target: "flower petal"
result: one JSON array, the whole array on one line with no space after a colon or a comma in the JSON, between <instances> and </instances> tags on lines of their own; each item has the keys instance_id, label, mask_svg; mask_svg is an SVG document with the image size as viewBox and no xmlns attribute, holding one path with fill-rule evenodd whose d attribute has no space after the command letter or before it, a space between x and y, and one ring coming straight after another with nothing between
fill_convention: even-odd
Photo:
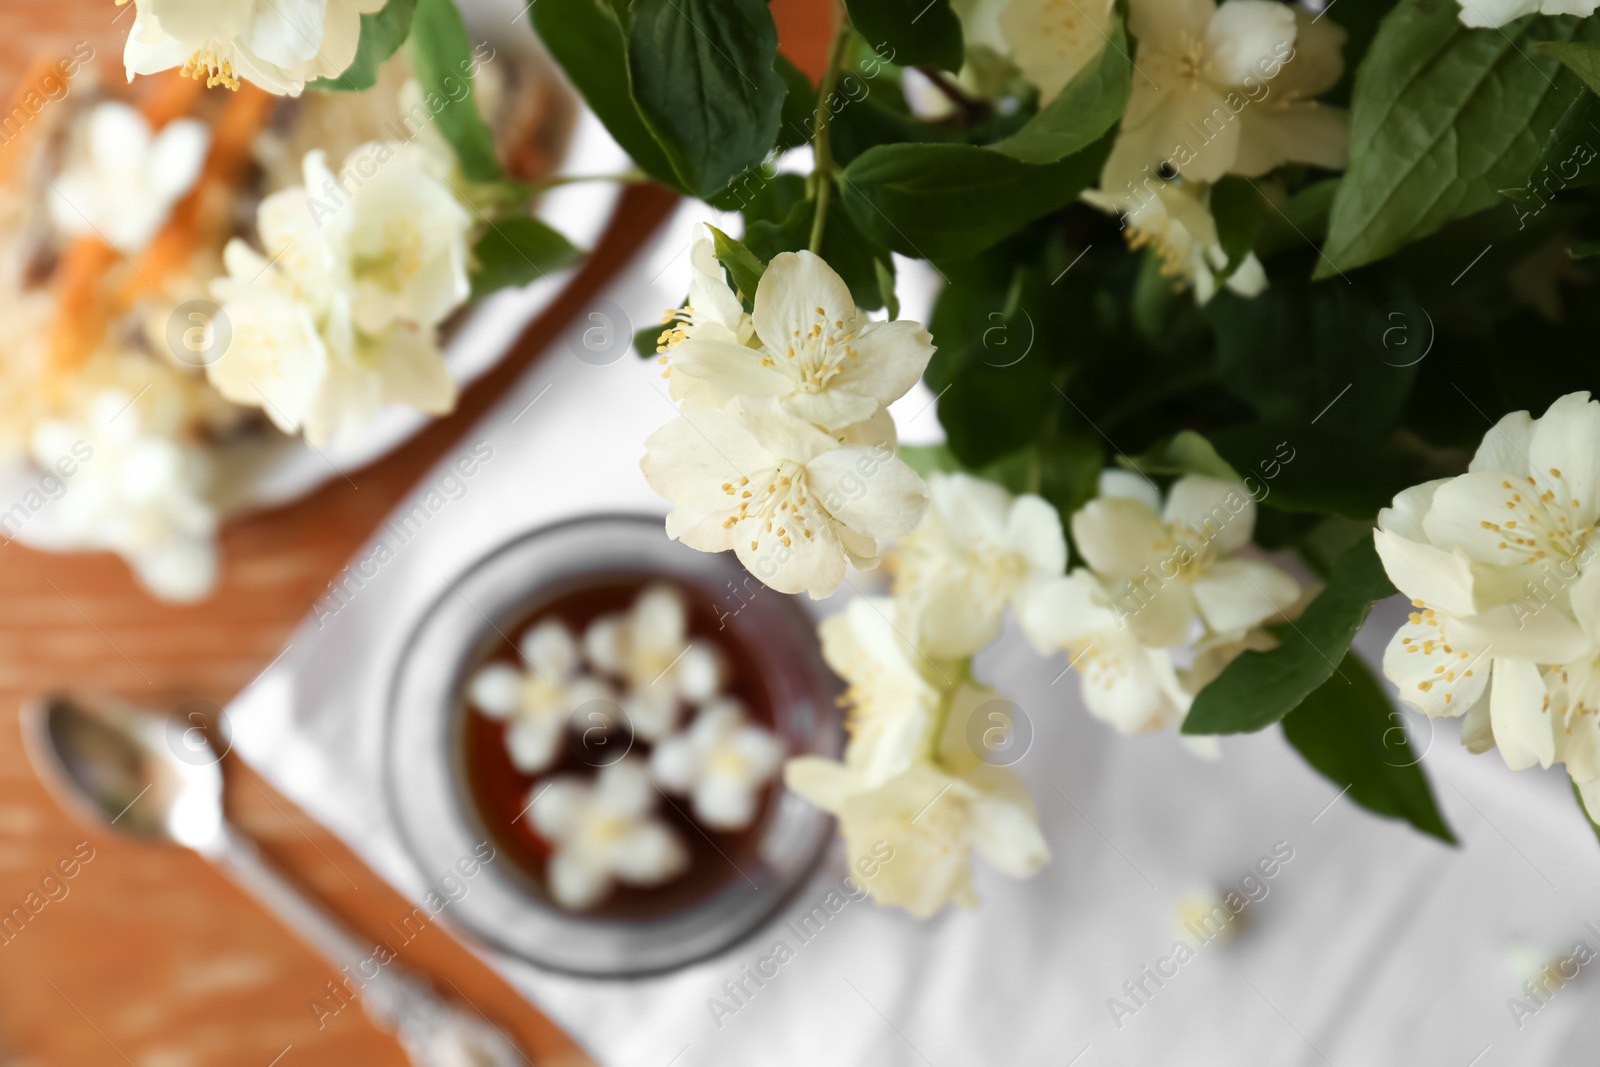
<instances>
[{"instance_id":1,"label":"flower petal","mask_svg":"<svg viewBox=\"0 0 1600 1067\"><path fill-rule=\"evenodd\" d=\"M1029 494L1018 497L1011 507L1004 541L1025 560L1034 577L1056 577L1063 573L1067 563L1068 553L1059 511L1043 498Z\"/></svg>"},{"instance_id":2,"label":"flower petal","mask_svg":"<svg viewBox=\"0 0 1600 1067\"><path fill-rule=\"evenodd\" d=\"M1256 501L1241 483L1199 475L1187 475L1176 482L1170 489L1163 516L1166 522L1175 527L1176 536L1184 538L1195 548L1204 545L1219 556L1229 556L1248 544L1252 537L1256 513ZM1229 0L1230 5L1248 0Z\"/></svg>"},{"instance_id":3,"label":"flower petal","mask_svg":"<svg viewBox=\"0 0 1600 1067\"><path fill-rule=\"evenodd\" d=\"M1051 853L1032 812L1018 805L989 797L984 797L971 802L973 844L978 852L994 867L1011 878L1030 878L1049 861Z\"/></svg>"},{"instance_id":4,"label":"flower petal","mask_svg":"<svg viewBox=\"0 0 1600 1067\"><path fill-rule=\"evenodd\" d=\"M675 504L666 521L667 535L701 551L722 551L734 546L734 533L723 522L737 511L738 493L729 494L723 486L738 487L746 477L754 478L775 467L776 458L762 448L733 409L710 408L694 410L667 423L647 438L641 468L652 489Z\"/></svg>"},{"instance_id":5,"label":"flower petal","mask_svg":"<svg viewBox=\"0 0 1600 1067\"><path fill-rule=\"evenodd\" d=\"M1039 90L1041 107L1053 99L1076 74L1096 58L1105 47L1112 26L1114 0L1075 0L1074 4L1064 5L1047 0L1010 0L1000 12L998 21L1013 60L1025 78Z\"/></svg>"},{"instance_id":6,"label":"flower petal","mask_svg":"<svg viewBox=\"0 0 1600 1067\"><path fill-rule=\"evenodd\" d=\"M1086 705L1091 714L1124 733L1148 732L1181 720L1187 710L1169 658L1164 651L1147 649L1131 637L1122 637L1115 634L1100 634L1093 638L1076 660L1082 677L1081 690Z\"/></svg>"},{"instance_id":7,"label":"flower petal","mask_svg":"<svg viewBox=\"0 0 1600 1067\"><path fill-rule=\"evenodd\" d=\"M1217 7L1205 34L1206 53L1210 63L1207 74L1213 81L1227 85L1242 85L1247 77L1261 77L1263 63L1279 65L1285 56L1293 55L1297 32L1296 18L1290 7L1270 0L1229 0Z\"/></svg>"},{"instance_id":8,"label":"flower petal","mask_svg":"<svg viewBox=\"0 0 1600 1067\"><path fill-rule=\"evenodd\" d=\"M1251 628L1283 615L1300 598L1301 588L1297 581L1281 569L1268 563L1254 560L1236 559L1216 562L1193 581L1191 587L1196 604L1207 625L1215 632L1225 633Z\"/></svg>"},{"instance_id":9,"label":"flower petal","mask_svg":"<svg viewBox=\"0 0 1600 1067\"><path fill-rule=\"evenodd\" d=\"M1248 116L1242 116L1239 150L1230 172L1249 177L1260 176L1286 163L1302 163L1334 170L1344 170L1348 167L1350 122L1349 111L1308 100L1253 104Z\"/></svg>"},{"instance_id":10,"label":"flower petal","mask_svg":"<svg viewBox=\"0 0 1600 1067\"><path fill-rule=\"evenodd\" d=\"M837 815L847 798L859 790L858 778L838 761L810 756L792 758L785 764L784 779L786 787L819 808Z\"/></svg>"},{"instance_id":11,"label":"flower petal","mask_svg":"<svg viewBox=\"0 0 1600 1067\"><path fill-rule=\"evenodd\" d=\"M1515 478L1525 477L1529 472L1529 454L1536 423L1527 411L1516 411L1503 416L1485 435L1468 467L1469 472L1487 471L1511 476Z\"/></svg>"},{"instance_id":12,"label":"flower petal","mask_svg":"<svg viewBox=\"0 0 1600 1067\"><path fill-rule=\"evenodd\" d=\"M922 376L935 350L931 335L921 324L909 320L897 320L886 322L866 322L856 329L854 339L847 347L848 354L840 365L839 372L828 385L828 391L839 389L874 399L881 405L887 405L905 395Z\"/></svg>"},{"instance_id":13,"label":"flower petal","mask_svg":"<svg viewBox=\"0 0 1600 1067\"><path fill-rule=\"evenodd\" d=\"M1569 518L1572 528L1582 527L1600 517L1600 401L1591 400L1587 391L1568 394L1556 400L1538 421L1529 445L1528 458L1540 492L1553 492L1555 498L1550 504L1551 511Z\"/></svg>"},{"instance_id":14,"label":"flower petal","mask_svg":"<svg viewBox=\"0 0 1600 1067\"><path fill-rule=\"evenodd\" d=\"M1092 500L1071 517L1073 539L1089 567L1101 575L1120 580L1138 576L1145 568L1159 563L1161 551L1167 537L1159 516L1145 502L1126 498L1099 498Z\"/></svg>"},{"instance_id":15,"label":"flower petal","mask_svg":"<svg viewBox=\"0 0 1600 1067\"><path fill-rule=\"evenodd\" d=\"M1480 652L1475 654L1449 643L1449 628L1455 620L1435 614L1415 614L1416 621L1404 624L1395 634L1385 651L1382 666L1384 675L1397 686L1399 700L1430 717L1454 717L1463 715L1480 702L1489 680L1491 660Z\"/></svg>"},{"instance_id":16,"label":"flower petal","mask_svg":"<svg viewBox=\"0 0 1600 1067\"><path fill-rule=\"evenodd\" d=\"M1072 644L1118 628L1118 617L1107 605L1105 593L1089 573L1080 568L1065 576L1041 584L1024 593L1018 605L1018 618L1025 635L1040 655L1048 655Z\"/></svg>"},{"instance_id":17,"label":"flower petal","mask_svg":"<svg viewBox=\"0 0 1600 1067\"><path fill-rule=\"evenodd\" d=\"M1374 531L1374 541L1377 552L1391 581L1406 597L1454 615L1471 614L1475 609L1472 568L1464 555L1458 551L1448 551L1379 529Z\"/></svg>"},{"instance_id":18,"label":"flower petal","mask_svg":"<svg viewBox=\"0 0 1600 1067\"><path fill-rule=\"evenodd\" d=\"M683 341L669 351L670 369L668 382L673 398L704 406L716 405L741 395L784 397L793 392L798 384L794 376L787 373L762 352L723 338L695 336Z\"/></svg>"},{"instance_id":19,"label":"flower petal","mask_svg":"<svg viewBox=\"0 0 1600 1067\"><path fill-rule=\"evenodd\" d=\"M1536 764L1548 768L1555 759L1555 743L1552 719L1548 706L1548 693L1537 666L1527 660L1496 659L1493 664L1490 698L1490 717L1495 741L1508 767L1513 770L1525 769Z\"/></svg>"},{"instance_id":20,"label":"flower petal","mask_svg":"<svg viewBox=\"0 0 1600 1067\"><path fill-rule=\"evenodd\" d=\"M810 460L806 465L807 484L835 521L857 532L883 540L891 540L906 535L920 522L928 507L929 491L917 473L896 456L883 450L856 445L844 445Z\"/></svg>"},{"instance_id":21,"label":"flower petal","mask_svg":"<svg viewBox=\"0 0 1600 1067\"><path fill-rule=\"evenodd\" d=\"M776 356L786 351L798 337L803 337L818 323L845 322L844 333L855 330L857 308L844 281L824 260L808 251L780 253L771 260L758 285L753 304L753 320L757 334L765 346Z\"/></svg>"}]
</instances>

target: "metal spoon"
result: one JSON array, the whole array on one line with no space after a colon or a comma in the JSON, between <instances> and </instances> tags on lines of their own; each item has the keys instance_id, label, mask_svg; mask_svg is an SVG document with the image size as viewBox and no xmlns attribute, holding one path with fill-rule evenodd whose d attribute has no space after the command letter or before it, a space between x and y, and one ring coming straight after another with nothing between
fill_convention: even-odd
<instances>
[{"instance_id":1,"label":"metal spoon","mask_svg":"<svg viewBox=\"0 0 1600 1067\"><path fill-rule=\"evenodd\" d=\"M24 736L37 771L56 790L69 810L139 839L174 842L197 852L220 867L344 974L355 977L363 1006L379 1027L396 1036L414 1063L422 1067L505 1067L531 1063L500 1030L437 995L427 980L381 960L373 946L364 945L268 863L253 844L228 824L223 808L220 757L194 760L193 736L184 739L185 758L180 758L161 719L111 701L86 702L57 693L26 709Z\"/></svg>"}]
</instances>

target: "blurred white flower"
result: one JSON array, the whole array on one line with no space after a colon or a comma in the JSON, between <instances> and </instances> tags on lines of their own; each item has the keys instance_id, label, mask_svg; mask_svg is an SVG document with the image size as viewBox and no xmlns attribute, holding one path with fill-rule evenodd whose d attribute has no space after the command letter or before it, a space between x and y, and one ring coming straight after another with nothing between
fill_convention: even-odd
<instances>
[{"instance_id":1,"label":"blurred white flower","mask_svg":"<svg viewBox=\"0 0 1600 1067\"><path fill-rule=\"evenodd\" d=\"M978 902L971 886L970 850L975 849L992 865L1012 878L1028 878L1048 861L1050 853L1036 822L1033 806L1020 779L1008 770L984 764L967 742L969 720L974 711L995 698L994 691L962 683L941 707L937 733L926 740L927 757L880 782L849 764L813 757L794 758L787 764L784 778L789 788L838 818L852 869L880 855L885 844L893 853L867 884L879 904L901 906L918 918L928 917L950 902L972 907Z\"/></svg>"},{"instance_id":2,"label":"blurred white flower","mask_svg":"<svg viewBox=\"0 0 1600 1067\"><path fill-rule=\"evenodd\" d=\"M528 815L534 827L553 849L545 871L550 892L557 902L570 910L585 910L603 902L617 882L635 886L655 886L670 880L688 868L688 852L673 830L653 815L658 797L644 761L629 756L602 769L592 781L563 775L533 787Z\"/></svg>"},{"instance_id":3,"label":"blurred white flower","mask_svg":"<svg viewBox=\"0 0 1600 1067\"><path fill-rule=\"evenodd\" d=\"M1343 29L1331 20L1316 20L1305 10L1266 0L1229 0L1219 6L1208 0L1130 0L1129 27L1138 44L1136 71L1119 135L1105 169L1115 175L1136 175L1167 162L1190 181L1213 182L1230 172L1255 177L1289 161L1342 170L1348 163L1348 112L1309 99L1333 86L1342 74Z\"/></svg>"},{"instance_id":4,"label":"blurred white flower","mask_svg":"<svg viewBox=\"0 0 1600 1067\"><path fill-rule=\"evenodd\" d=\"M136 255L165 224L175 204L192 188L200 173L210 142L210 130L196 119L175 119L155 134L139 110L116 100L96 104L86 115L81 156L70 163L52 183L49 204L54 225L70 236L95 233L126 255Z\"/></svg>"},{"instance_id":5,"label":"blurred white flower","mask_svg":"<svg viewBox=\"0 0 1600 1067\"><path fill-rule=\"evenodd\" d=\"M833 433L868 419L909 390L919 380L934 351L931 337L920 324L907 320L875 322L859 311L844 281L823 259L807 251L777 254L768 265L754 295L753 327L762 347L755 349L741 342L724 326L714 330L699 328L669 349L669 380L674 397L697 407L720 406L737 397L775 397L790 413ZM734 304L714 311L718 322L732 315ZM719 296L733 297L723 285ZM704 284L708 294L717 287Z\"/></svg>"},{"instance_id":6,"label":"blurred white flower","mask_svg":"<svg viewBox=\"0 0 1600 1067\"><path fill-rule=\"evenodd\" d=\"M769 731L751 723L736 700L721 698L704 705L687 731L661 740L651 753L650 766L656 781L667 791L690 795L695 816L707 826L722 831L746 828L755 819L760 792L782 763L784 745Z\"/></svg>"},{"instance_id":7,"label":"blurred white flower","mask_svg":"<svg viewBox=\"0 0 1600 1067\"><path fill-rule=\"evenodd\" d=\"M258 220L265 256L235 238L224 251L228 275L213 282L213 291L236 326L231 348L206 368L211 381L231 402L261 408L286 434L302 431L314 446L357 441L383 403L403 404L432 415L449 412L457 392L434 338L438 324L467 298L467 216L441 174L441 163L422 146L379 143L353 150L338 177L329 170L321 151L309 152L304 162L305 186L279 191L262 202Z\"/></svg>"},{"instance_id":8,"label":"blurred white flower","mask_svg":"<svg viewBox=\"0 0 1600 1067\"><path fill-rule=\"evenodd\" d=\"M927 489L920 479L889 447L846 444L787 411L776 397L739 397L717 407L691 408L649 436L641 466L652 488L675 504L666 521L667 535L701 551L733 551L756 578L782 593L808 592L815 599L831 594L843 580L846 561L862 567L876 566L880 542L900 537L916 526L927 506Z\"/></svg>"},{"instance_id":9,"label":"blurred white flower","mask_svg":"<svg viewBox=\"0 0 1600 1067\"><path fill-rule=\"evenodd\" d=\"M529 775L545 770L559 758L565 735L575 712L594 701L614 704L614 696L605 684L581 673L578 646L570 631L557 620L545 620L527 631L519 640L519 653L526 670L502 661L483 666L469 682L468 697L471 704L489 718L509 722L504 741L513 765Z\"/></svg>"},{"instance_id":10,"label":"blurred white flower","mask_svg":"<svg viewBox=\"0 0 1600 1067\"><path fill-rule=\"evenodd\" d=\"M1064 577L1045 583L1026 599L1019 612L1023 630L1038 652L1045 655L1064 649L1072 666L1080 673L1082 698L1091 714L1124 733L1139 733L1181 724L1192 700L1180 683L1167 649L1147 647L1110 606L1110 599L1097 577L1082 568Z\"/></svg>"},{"instance_id":11,"label":"blurred white flower","mask_svg":"<svg viewBox=\"0 0 1600 1067\"><path fill-rule=\"evenodd\" d=\"M1067 550L1059 516L1054 506L1034 494L1015 497L996 483L959 473L933 475L928 482L931 504L923 521L894 547L895 598L915 616L920 645L930 656L959 657L974 654L997 636L1005 607L1045 580L1061 576L1066 565Z\"/></svg>"},{"instance_id":12,"label":"blurred white flower","mask_svg":"<svg viewBox=\"0 0 1600 1067\"><path fill-rule=\"evenodd\" d=\"M208 380L226 399L242 406L262 408L274 424L286 434L296 434L308 419L328 374L328 351L308 308L291 296L263 285L257 289L245 288L224 304L233 335L225 355L206 366Z\"/></svg>"},{"instance_id":13,"label":"blurred white flower","mask_svg":"<svg viewBox=\"0 0 1600 1067\"><path fill-rule=\"evenodd\" d=\"M202 448L151 432L142 425L134 397L110 390L96 394L80 419L49 419L34 429L31 454L40 466L49 470L81 440L92 449L92 457L82 462L53 509L62 534L72 546L115 551L129 561L139 579L156 595L171 601L195 601L210 591L216 578L216 549L213 538L218 519L205 494L211 471Z\"/></svg>"},{"instance_id":14,"label":"blurred white flower","mask_svg":"<svg viewBox=\"0 0 1600 1067\"><path fill-rule=\"evenodd\" d=\"M299 96L306 82L343 73L355 58L360 32L360 15L380 11L386 0L214 0L203 4L190 0L134 0L137 14L125 48L124 61L129 81L137 74L151 74L181 66L184 76L206 80L207 85L238 89L241 78L277 95Z\"/></svg>"},{"instance_id":15,"label":"blurred white flower","mask_svg":"<svg viewBox=\"0 0 1600 1067\"><path fill-rule=\"evenodd\" d=\"M1122 215L1126 239L1131 249L1152 248L1160 258L1161 275L1193 287L1197 303L1205 305L1216 294L1216 275L1228 265L1228 254L1222 249L1209 204L1209 189L1200 183L1179 179L1168 181L1157 175L1126 174L1112 170L1109 162L1102 174L1101 189L1084 191L1081 199L1104 212ZM1256 296L1268 286L1264 268L1252 251L1223 281L1224 287L1244 297Z\"/></svg>"},{"instance_id":16,"label":"blurred white flower","mask_svg":"<svg viewBox=\"0 0 1600 1067\"><path fill-rule=\"evenodd\" d=\"M682 595L671 586L659 584L646 587L626 612L597 618L584 633L583 650L592 668L623 681L622 705L634 734L642 740L654 742L675 731L684 704L708 701L720 690L725 667L711 645L687 641L688 613Z\"/></svg>"},{"instance_id":17,"label":"blurred white flower","mask_svg":"<svg viewBox=\"0 0 1600 1067\"><path fill-rule=\"evenodd\" d=\"M1050 102L1070 80L1099 56L1109 40L1116 21L1113 0L1011 0L998 15L999 27L1011 49L1012 58L1026 79L1039 90L1041 105Z\"/></svg>"},{"instance_id":18,"label":"blurred white flower","mask_svg":"<svg viewBox=\"0 0 1600 1067\"><path fill-rule=\"evenodd\" d=\"M824 620L819 628L824 660L849 684L843 700L848 709L846 728L851 738L844 756L846 766L867 786L878 785L908 768L928 753L928 739L943 705L942 689L963 673L960 663L935 663L919 653L914 638L906 634L912 623L891 599L862 597L851 601L844 610Z\"/></svg>"},{"instance_id":19,"label":"blurred white flower","mask_svg":"<svg viewBox=\"0 0 1600 1067\"><path fill-rule=\"evenodd\" d=\"M1598 5L1590 0L1461 0L1458 18L1463 25L1475 28L1497 28L1530 14L1591 16Z\"/></svg>"},{"instance_id":20,"label":"blurred white flower","mask_svg":"<svg viewBox=\"0 0 1600 1067\"><path fill-rule=\"evenodd\" d=\"M1583 391L1561 397L1537 420L1524 411L1505 416L1485 437L1464 475L1411 487L1380 513L1374 544L1392 582L1417 608L1387 646L1383 666L1403 701L1432 716L1467 716L1463 739L1476 752L1495 745L1512 770L1564 761L1594 813L1600 808L1600 765L1596 717L1600 715L1600 686L1595 685L1600 656L1600 568L1594 564L1596 524L1600 519L1600 404Z\"/></svg>"},{"instance_id":21,"label":"blurred white flower","mask_svg":"<svg viewBox=\"0 0 1600 1067\"><path fill-rule=\"evenodd\" d=\"M1296 604L1301 586L1280 568L1264 561L1229 558L1252 541L1256 502L1242 484L1198 475L1185 476L1173 484L1161 511L1148 484L1132 475L1111 471L1102 476L1101 494L1072 516L1072 534L1082 556L1103 584L1119 628L1128 627L1141 643L1151 647L1179 646L1197 640L1197 620L1207 635L1237 638Z\"/></svg>"}]
</instances>

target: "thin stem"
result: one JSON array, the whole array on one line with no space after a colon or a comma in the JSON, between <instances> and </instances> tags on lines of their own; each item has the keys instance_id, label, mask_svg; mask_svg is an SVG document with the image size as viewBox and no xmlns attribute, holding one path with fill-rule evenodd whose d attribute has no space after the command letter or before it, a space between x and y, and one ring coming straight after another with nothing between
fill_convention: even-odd
<instances>
[{"instance_id":1,"label":"thin stem","mask_svg":"<svg viewBox=\"0 0 1600 1067\"><path fill-rule=\"evenodd\" d=\"M603 174L560 176L526 184L526 188L531 192L540 192L565 185L588 182L606 182L611 181L628 184L649 182L654 179L636 169L614 174Z\"/></svg>"},{"instance_id":2,"label":"thin stem","mask_svg":"<svg viewBox=\"0 0 1600 1067\"><path fill-rule=\"evenodd\" d=\"M818 100L813 125L815 209L809 245L812 254L820 254L832 185L833 164L829 128L832 111L831 101L852 30L842 2L836 5L837 26L828 57L827 65L820 83Z\"/></svg>"}]
</instances>

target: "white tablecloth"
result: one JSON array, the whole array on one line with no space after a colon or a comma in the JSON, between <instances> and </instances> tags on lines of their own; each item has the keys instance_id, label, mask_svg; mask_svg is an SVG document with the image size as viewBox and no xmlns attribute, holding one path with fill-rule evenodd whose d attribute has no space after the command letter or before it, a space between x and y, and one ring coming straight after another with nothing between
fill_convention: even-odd
<instances>
[{"instance_id":1,"label":"white tablecloth","mask_svg":"<svg viewBox=\"0 0 1600 1067\"><path fill-rule=\"evenodd\" d=\"M1596 1063L1600 1037L1591 964L1519 1025L1507 1005L1531 970L1583 943L1600 953L1600 850L1559 772L1511 774L1494 754L1474 758L1459 747L1454 725L1407 716L1440 802L1463 845L1453 849L1359 808L1301 760L1276 731L1224 740L1220 762L1198 761L1172 736L1121 737L1087 716L1060 658L1042 661L1012 632L978 661L978 674L1019 704L1033 722L1035 742L1015 768L1029 782L1054 859L1034 880L1014 883L977 864L982 907L921 922L865 901L849 904L804 944L783 924L817 906L846 873L837 843L811 882L765 930L719 957L667 976L624 982L574 980L488 953L491 962L607 1066L699 1065L1127 1065L1496 1067ZM379 722L398 647L421 610L459 567L517 532L589 510L664 509L638 473L643 437L674 414L655 365L627 354L606 367L580 362L561 335L547 358L488 416L464 447L493 450L482 465L347 603L306 622L279 660L230 709L242 754L406 894L423 893L385 814L379 783ZM1275 848L1292 854L1246 908L1240 936L1201 946L1159 987L1141 969L1162 967L1180 934L1176 902L1192 888L1234 886ZM689 205L604 298L645 326L687 291L690 227L707 209ZM765 985L736 1002L723 991L784 940L794 954ZM924 393L896 405L905 436L924 439L937 425ZM1398 610L1380 610L1357 644L1375 663ZM417 488L417 501L441 485L433 476ZM1144 981L1137 1001L1123 987Z\"/></svg>"}]
</instances>

